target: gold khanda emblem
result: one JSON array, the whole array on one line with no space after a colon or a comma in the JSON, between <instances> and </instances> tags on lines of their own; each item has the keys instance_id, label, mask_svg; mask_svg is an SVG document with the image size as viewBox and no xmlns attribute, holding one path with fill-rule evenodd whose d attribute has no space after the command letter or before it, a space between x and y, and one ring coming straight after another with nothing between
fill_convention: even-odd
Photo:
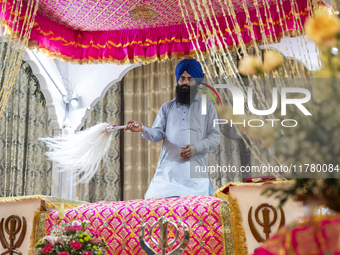
<instances>
[{"instance_id":1,"label":"gold khanda emblem","mask_svg":"<svg viewBox=\"0 0 340 255\"><path fill-rule=\"evenodd\" d=\"M178 240L179 232L178 228L176 224L170 221L165 217L161 216L158 220L151 225L149 231L149 235L151 242L155 244L159 248L162 250L161 255L169 255L171 254L176 255L180 255L184 251L187 246L189 242L190 237L189 230L188 226L183 222L179 222L178 225L182 227L184 231L184 235L183 239L180 244L176 247L170 252L166 254L166 249L173 244ZM145 252L149 255L154 255L159 253L152 249L149 244L145 241L145 237L144 235L145 229L149 222L145 222L142 226L139 232L139 239L140 245ZM169 242L168 233L168 227L169 225L173 226L175 230L175 238ZM153 236L154 228L158 225L160 235L158 243Z\"/></svg>"},{"instance_id":2,"label":"gold khanda emblem","mask_svg":"<svg viewBox=\"0 0 340 255\"><path fill-rule=\"evenodd\" d=\"M248 213L248 223L251 231L255 239L260 243L260 242L264 242L268 239L270 234L272 231L271 227L276 223L278 214L276 208L271 205L267 203L263 203L256 208L255 213L255 219L259 226L260 225L263 229L264 234L265 232L265 239L260 235L255 226L252 217L252 207L250 207L250 209ZM280 208L281 219L280 220L279 228L285 225L285 217L284 212L282 208ZM261 222L259 218L259 214L261 209L263 221ZM270 208L273 213L273 217L271 221L270 219Z\"/></svg>"}]
</instances>

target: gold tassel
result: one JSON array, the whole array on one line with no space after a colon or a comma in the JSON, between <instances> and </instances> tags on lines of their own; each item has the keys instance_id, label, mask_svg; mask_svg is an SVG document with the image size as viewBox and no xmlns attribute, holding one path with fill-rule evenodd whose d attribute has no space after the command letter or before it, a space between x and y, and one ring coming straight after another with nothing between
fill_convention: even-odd
<instances>
[{"instance_id":1,"label":"gold tassel","mask_svg":"<svg viewBox=\"0 0 340 255\"><path fill-rule=\"evenodd\" d=\"M245 233L244 231L241 213L239 206L239 205L236 198L232 198L229 194L228 204L229 203L232 220L233 231L234 245L235 254L245 255L248 254L248 250L247 246Z\"/></svg>"},{"instance_id":2,"label":"gold tassel","mask_svg":"<svg viewBox=\"0 0 340 255\"><path fill-rule=\"evenodd\" d=\"M38 220L40 216L43 211L35 211L34 214L33 222L32 227L32 231L30 237L29 243L29 247L27 253L27 255L34 255L35 253L36 240L37 230Z\"/></svg>"}]
</instances>

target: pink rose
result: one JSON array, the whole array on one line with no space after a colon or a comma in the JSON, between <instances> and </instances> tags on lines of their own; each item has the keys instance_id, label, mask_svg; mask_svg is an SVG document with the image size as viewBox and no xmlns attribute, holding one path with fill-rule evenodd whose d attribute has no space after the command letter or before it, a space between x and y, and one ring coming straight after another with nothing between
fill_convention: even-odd
<instances>
[{"instance_id":1,"label":"pink rose","mask_svg":"<svg viewBox=\"0 0 340 255\"><path fill-rule=\"evenodd\" d=\"M70 227L73 229L76 230L81 230L82 228L82 226L76 225Z\"/></svg>"},{"instance_id":2,"label":"pink rose","mask_svg":"<svg viewBox=\"0 0 340 255\"><path fill-rule=\"evenodd\" d=\"M89 251L84 251L83 250L82 255L91 255L91 252Z\"/></svg>"},{"instance_id":3,"label":"pink rose","mask_svg":"<svg viewBox=\"0 0 340 255\"><path fill-rule=\"evenodd\" d=\"M70 254L64 251L59 253L57 254L59 255L70 255Z\"/></svg>"},{"instance_id":4,"label":"pink rose","mask_svg":"<svg viewBox=\"0 0 340 255\"><path fill-rule=\"evenodd\" d=\"M52 253L52 251L53 245L51 244L47 244L42 250L42 251L44 254L51 253Z\"/></svg>"},{"instance_id":5,"label":"pink rose","mask_svg":"<svg viewBox=\"0 0 340 255\"><path fill-rule=\"evenodd\" d=\"M78 241L71 241L70 244L71 248L75 248L76 250L81 248L82 246L80 242Z\"/></svg>"},{"instance_id":6,"label":"pink rose","mask_svg":"<svg viewBox=\"0 0 340 255\"><path fill-rule=\"evenodd\" d=\"M65 227L65 231L69 233L73 233L79 230L82 230L82 223L79 221L73 221L69 227Z\"/></svg>"},{"instance_id":7,"label":"pink rose","mask_svg":"<svg viewBox=\"0 0 340 255\"><path fill-rule=\"evenodd\" d=\"M101 236L100 235L99 231L98 231L94 229L89 229L89 230L93 237L97 238Z\"/></svg>"},{"instance_id":8,"label":"pink rose","mask_svg":"<svg viewBox=\"0 0 340 255\"><path fill-rule=\"evenodd\" d=\"M100 238L92 238L90 241L90 242L95 244L100 243L101 243L102 239Z\"/></svg>"},{"instance_id":9,"label":"pink rose","mask_svg":"<svg viewBox=\"0 0 340 255\"><path fill-rule=\"evenodd\" d=\"M77 225L73 225L75 226L65 227L65 231L69 233L71 232L75 232L82 229L82 226Z\"/></svg>"}]
</instances>

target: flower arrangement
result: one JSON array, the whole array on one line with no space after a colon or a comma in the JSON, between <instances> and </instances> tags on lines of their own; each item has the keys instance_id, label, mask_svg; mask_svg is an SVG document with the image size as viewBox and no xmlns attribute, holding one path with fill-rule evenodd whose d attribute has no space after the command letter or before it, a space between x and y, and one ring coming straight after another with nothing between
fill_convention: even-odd
<instances>
[{"instance_id":1,"label":"flower arrangement","mask_svg":"<svg viewBox=\"0 0 340 255\"><path fill-rule=\"evenodd\" d=\"M37 254L42 255L46 254L49 255L104 255L108 247L103 238L100 237L100 233L97 231L88 227L89 221L74 221L70 223L60 223L54 227L50 234L50 235L43 237L36 245Z\"/></svg>"}]
</instances>

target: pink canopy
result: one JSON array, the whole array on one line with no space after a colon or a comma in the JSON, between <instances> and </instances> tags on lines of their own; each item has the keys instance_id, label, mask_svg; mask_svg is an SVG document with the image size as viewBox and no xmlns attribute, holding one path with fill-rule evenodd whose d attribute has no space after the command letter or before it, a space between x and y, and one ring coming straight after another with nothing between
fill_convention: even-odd
<instances>
[{"instance_id":1,"label":"pink canopy","mask_svg":"<svg viewBox=\"0 0 340 255\"><path fill-rule=\"evenodd\" d=\"M194 45L190 40L189 32L198 35L192 40L200 46L200 50L204 53L210 45L206 45L204 31L198 29L198 25L194 19L195 14L189 1L180 1L187 17L188 29L182 16L182 9L177 0L151 0L147 2L132 0L39 0L39 9L29 42L29 47L35 47L52 57L57 57L66 61L80 64L91 63L103 63L107 62L119 64L142 62L147 63L159 60L163 61L174 58L187 58L195 56ZM231 10L228 6L228 2L232 3L236 16L237 22L240 26L243 42L250 47L255 37L256 43L262 43L264 33L268 39L281 38L285 32L293 33L300 30L311 9L311 0L278 1L274 0L257 0L258 5L254 5L254 0L209 0L207 6L200 7L213 9L217 18L213 25L216 29L220 39L224 41L223 47L235 48L239 42L235 29L235 20L230 16ZM139 19L130 14L133 9L146 4L157 17L153 19ZM2 16L11 28L14 14L10 12L12 0L7 0L8 4L2 12ZM201 21L202 26L206 28L211 26L210 22ZM249 13L250 21L246 16L243 3L244 2ZM264 32L262 33L258 12L263 22ZM251 37L251 27L255 33ZM24 15L23 9L21 21Z\"/></svg>"}]
</instances>

